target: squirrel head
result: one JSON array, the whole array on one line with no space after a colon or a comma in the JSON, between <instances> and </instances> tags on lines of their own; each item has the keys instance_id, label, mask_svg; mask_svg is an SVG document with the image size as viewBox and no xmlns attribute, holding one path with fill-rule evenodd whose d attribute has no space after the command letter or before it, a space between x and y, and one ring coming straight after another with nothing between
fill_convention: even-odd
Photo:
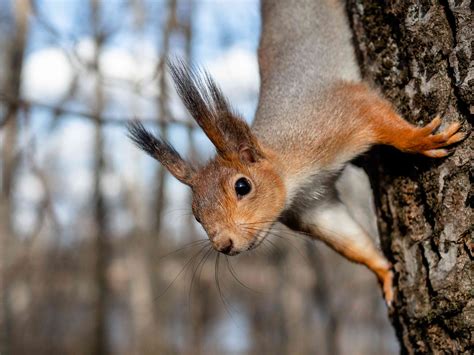
<instances>
[{"instance_id":1,"label":"squirrel head","mask_svg":"<svg viewBox=\"0 0 474 355\"><path fill-rule=\"evenodd\" d=\"M230 256L254 248L262 242L271 227L277 220L284 207L286 195L285 187L272 152L261 145L247 124L229 105L221 90L206 72L191 69L181 62L168 64L178 93L189 112L211 141L216 149L218 155L202 167L196 167L183 160L177 151L168 143L149 132L136 120L129 125L129 137L142 149L168 169L178 180L191 187L193 194L192 210L196 219L205 229L214 248Z\"/></svg>"}]
</instances>

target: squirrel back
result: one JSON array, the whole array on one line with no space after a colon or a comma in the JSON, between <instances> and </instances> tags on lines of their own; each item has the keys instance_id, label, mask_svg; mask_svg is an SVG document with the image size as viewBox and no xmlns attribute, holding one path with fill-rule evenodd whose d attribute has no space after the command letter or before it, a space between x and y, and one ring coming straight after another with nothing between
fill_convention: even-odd
<instances>
[{"instance_id":1,"label":"squirrel back","mask_svg":"<svg viewBox=\"0 0 474 355\"><path fill-rule=\"evenodd\" d=\"M349 81L360 81L359 69L355 57L352 42L352 37L343 3L339 0L302 0L296 1L274 0L262 0L261 8L262 18L262 30L259 49L259 64L263 93L274 90L278 85L276 81L285 85L279 85L288 89L288 83L294 82L294 93L301 93L301 84L305 82L311 82L313 86L323 86L337 78Z\"/></svg>"},{"instance_id":2,"label":"squirrel back","mask_svg":"<svg viewBox=\"0 0 474 355\"><path fill-rule=\"evenodd\" d=\"M360 75L353 48L351 34L343 2L336 0L316 1L312 0L290 1L276 0L263 0L261 5L262 19L262 30L258 55L261 81L259 102L252 130L263 142L283 155L298 153L304 141L313 147L319 145L312 139L324 143L326 137L304 136L307 131L318 132L330 123L331 127L337 130L337 116L344 114L345 105L337 100L328 100L327 90L339 81L352 82L360 82ZM301 152L302 155L315 155L308 152ZM333 130L329 128L323 132L329 133Z\"/></svg>"}]
</instances>

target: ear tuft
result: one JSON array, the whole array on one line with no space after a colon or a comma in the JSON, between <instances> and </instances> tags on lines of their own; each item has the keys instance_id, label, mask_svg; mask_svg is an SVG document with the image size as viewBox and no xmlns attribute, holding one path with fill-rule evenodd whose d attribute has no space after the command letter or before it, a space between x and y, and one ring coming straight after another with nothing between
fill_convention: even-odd
<instances>
[{"instance_id":1,"label":"ear tuft","mask_svg":"<svg viewBox=\"0 0 474 355\"><path fill-rule=\"evenodd\" d=\"M248 124L233 111L221 90L209 74L203 70L193 68L188 66L182 61L177 60L168 63L172 77L174 81L177 92L188 110L198 124L200 126L217 149L218 154L225 158L230 158L239 152L240 146L244 145L249 147L254 152L262 156L257 140L252 133Z\"/></svg>"},{"instance_id":2,"label":"ear tuft","mask_svg":"<svg viewBox=\"0 0 474 355\"><path fill-rule=\"evenodd\" d=\"M156 138L153 134L146 130L142 123L137 120L135 120L127 124L128 133L127 135L135 144L138 147L147 153L153 158L157 159L156 155L157 151L162 150L163 146L167 144L160 140ZM169 149L175 150L170 146L168 145Z\"/></svg>"},{"instance_id":3,"label":"ear tuft","mask_svg":"<svg viewBox=\"0 0 474 355\"><path fill-rule=\"evenodd\" d=\"M195 69L186 65L182 60L177 59L172 62L168 62L169 69L175 85L178 94L189 112L217 149L219 154L224 154L229 147L225 140L224 135L218 123L220 115L227 115L230 111L226 99L218 87L212 80L209 75L204 74L205 81L199 69Z\"/></svg>"},{"instance_id":4,"label":"ear tuft","mask_svg":"<svg viewBox=\"0 0 474 355\"><path fill-rule=\"evenodd\" d=\"M146 129L141 122L135 120L127 124L128 136L135 144L138 147L157 160L175 176L179 180L187 185L191 185L193 176L195 172L191 165L184 161L176 150L167 142L158 138Z\"/></svg>"}]
</instances>

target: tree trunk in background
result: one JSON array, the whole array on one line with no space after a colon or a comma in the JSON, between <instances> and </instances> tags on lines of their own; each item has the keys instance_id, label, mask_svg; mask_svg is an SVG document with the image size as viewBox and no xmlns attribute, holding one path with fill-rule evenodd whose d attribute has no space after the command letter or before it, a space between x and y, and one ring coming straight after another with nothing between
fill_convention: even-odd
<instances>
[{"instance_id":1,"label":"tree trunk in background","mask_svg":"<svg viewBox=\"0 0 474 355\"><path fill-rule=\"evenodd\" d=\"M95 232L94 238L95 244L95 261L94 278L96 290L94 331L93 334L95 338L92 347L92 354L97 355L105 355L110 354L108 334L108 311L111 303L111 294L109 291L109 282L107 276L107 270L110 264L112 257L111 244L109 238L107 207L101 183L106 171L105 152L105 134L102 126L100 123L100 118L105 107L105 97L102 84L102 79L99 62L101 53L107 38L101 21L102 17L102 7L101 0L90 0L91 24L93 31L95 50L92 66L96 74L94 92L94 101L92 105L92 110L96 119L95 123L94 146L94 162L93 169L94 173L93 182L93 216Z\"/></svg>"},{"instance_id":2,"label":"tree trunk in background","mask_svg":"<svg viewBox=\"0 0 474 355\"><path fill-rule=\"evenodd\" d=\"M472 155L473 135L457 146L453 156L438 160L406 155L385 147L379 148L369 159L369 172L374 190L383 250L394 265L396 294L395 311L390 315L397 332L403 353L468 353L473 350L474 327L473 268L474 245L472 237L472 192L469 185L472 180ZM348 10L362 72L366 79L380 89L406 119L415 124L426 124L438 113L448 122L458 120L468 132L472 124L474 70L471 56L474 24L469 0L378 2L367 0L348 0Z\"/></svg>"},{"instance_id":3,"label":"tree trunk in background","mask_svg":"<svg viewBox=\"0 0 474 355\"><path fill-rule=\"evenodd\" d=\"M4 126L0 128L4 130L1 155L0 218L0 354L7 355L11 353L11 342L13 323L10 306L10 264L14 258L10 246L13 235L12 217L13 201L13 194L18 157L16 150L18 106L12 104L7 109L4 117L1 117L0 121ZM13 5L14 26L15 26L7 54L6 79L3 91L15 98L20 95L21 77L23 66L23 58L27 40L29 7L28 2L18 2Z\"/></svg>"}]
</instances>

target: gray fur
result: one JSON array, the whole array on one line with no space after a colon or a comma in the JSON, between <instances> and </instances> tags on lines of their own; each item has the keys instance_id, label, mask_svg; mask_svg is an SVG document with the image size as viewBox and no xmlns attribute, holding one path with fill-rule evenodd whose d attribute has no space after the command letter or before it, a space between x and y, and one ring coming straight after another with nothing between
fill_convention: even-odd
<instances>
[{"instance_id":1,"label":"gray fur","mask_svg":"<svg viewBox=\"0 0 474 355\"><path fill-rule=\"evenodd\" d=\"M326 99L325 94L326 89L339 80L360 81L360 76L351 41L351 34L347 21L343 5L337 0L329 1L301 0L297 1L277 0L262 0L262 31L259 52L259 58L261 82L259 103L253 126L253 130L259 139L277 151L298 149L298 144L303 140L310 144L319 130L323 130L325 125L332 124L328 120L328 112L332 117L344 114L342 104Z\"/></svg>"},{"instance_id":2,"label":"gray fur","mask_svg":"<svg viewBox=\"0 0 474 355\"><path fill-rule=\"evenodd\" d=\"M310 232L344 254L352 252L360 256L367 256L386 269L388 264L375 247L374 237L378 235L371 188L367 176L363 170L345 163L369 147L357 147L345 141L352 149L346 150L335 138L339 137L342 126L346 132L357 135L357 128L354 118L354 108L348 105L344 96L335 96L330 93L334 85L343 82L360 82L360 75L353 48L351 34L343 4L338 0L302 0L298 1L272 0L262 0L262 32L259 51L261 86L260 98L253 127L253 131L261 141L293 164L298 160L304 159L302 171L287 184L287 203L279 220L294 230ZM331 165L319 166L317 158L325 155L325 149L334 150L338 150Z\"/></svg>"}]
</instances>

